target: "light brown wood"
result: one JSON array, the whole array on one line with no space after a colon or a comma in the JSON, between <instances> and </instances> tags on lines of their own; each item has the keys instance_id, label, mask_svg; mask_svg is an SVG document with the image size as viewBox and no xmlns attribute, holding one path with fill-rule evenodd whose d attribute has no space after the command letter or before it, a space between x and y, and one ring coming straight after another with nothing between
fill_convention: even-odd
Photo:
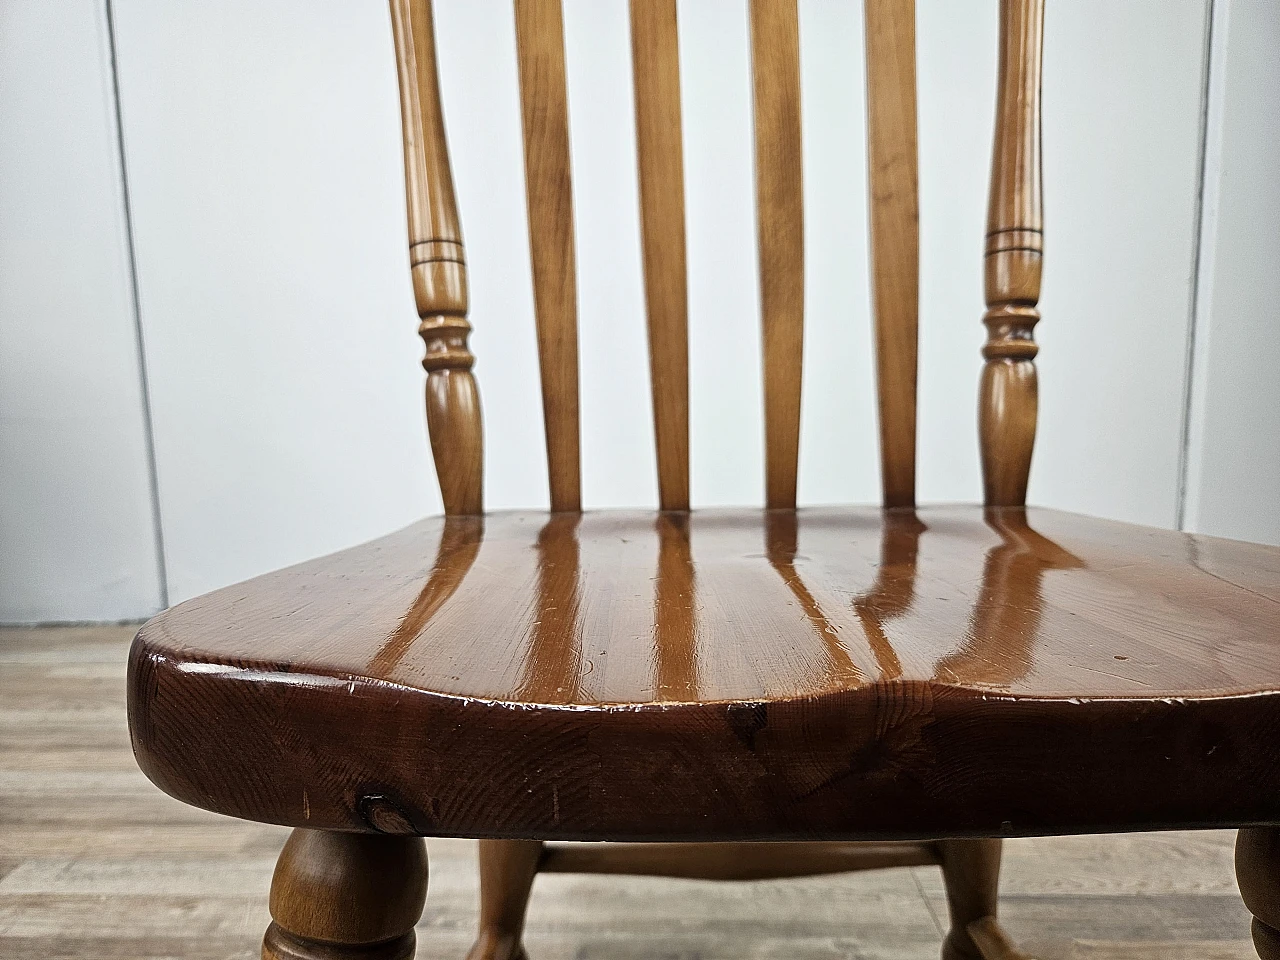
<instances>
[{"instance_id":1,"label":"light brown wood","mask_svg":"<svg viewBox=\"0 0 1280 960\"><path fill-rule=\"evenodd\" d=\"M421 915L427 892L427 863L425 847L421 839L295 829L281 852L271 885L270 908L273 920L263 941L262 960L412 960L415 953L414 926Z\"/></svg>"},{"instance_id":2,"label":"light brown wood","mask_svg":"<svg viewBox=\"0 0 1280 960\"><path fill-rule=\"evenodd\" d=\"M475 360L467 344L469 332L467 272L441 110L431 4L430 0L390 0L401 103L410 260L415 300L426 351L423 365L427 372L426 413L434 459L446 514L478 514L482 512L483 434L478 388L471 370Z\"/></svg>"},{"instance_id":3,"label":"light brown wood","mask_svg":"<svg viewBox=\"0 0 1280 960\"><path fill-rule=\"evenodd\" d=\"M515 8L530 245L551 503L552 511L577 511L581 507L576 276L567 96L561 0L515 0Z\"/></svg>"},{"instance_id":4,"label":"light brown wood","mask_svg":"<svg viewBox=\"0 0 1280 960\"><path fill-rule=\"evenodd\" d=\"M1043 252L1043 225L1040 98L1044 0L1001 0L998 95L984 266L987 309L983 319L988 331L980 389L979 432L985 503L1001 506L1024 504L1036 431L1038 392L1033 329L1040 317L1038 310Z\"/></svg>"},{"instance_id":5,"label":"light brown wood","mask_svg":"<svg viewBox=\"0 0 1280 960\"><path fill-rule=\"evenodd\" d=\"M798 16L795 0L752 0L750 7L754 101L756 188L763 353L765 423L766 505L771 508L795 507L798 463L804 311L804 241Z\"/></svg>"},{"instance_id":6,"label":"light brown wood","mask_svg":"<svg viewBox=\"0 0 1280 960\"><path fill-rule=\"evenodd\" d=\"M660 508L673 511L689 509L689 414L687 284L680 87L675 0L632 0L630 7L640 207L653 414L657 458Z\"/></svg>"},{"instance_id":7,"label":"light brown wood","mask_svg":"<svg viewBox=\"0 0 1280 960\"><path fill-rule=\"evenodd\" d=\"M1261 960L1280 960L1280 829L1273 827L1256 827L1239 831L1235 852L1236 877L1243 900L1253 917L1252 933L1256 951Z\"/></svg>"},{"instance_id":8,"label":"light brown wood","mask_svg":"<svg viewBox=\"0 0 1280 960\"><path fill-rule=\"evenodd\" d=\"M816 843L727 843L550 845L538 869L543 872L643 875L726 881L744 881L809 876L898 867L934 865L940 862L934 845L926 843Z\"/></svg>"},{"instance_id":9,"label":"light brown wood","mask_svg":"<svg viewBox=\"0 0 1280 960\"><path fill-rule=\"evenodd\" d=\"M479 842L480 910L478 938L467 955L467 960L521 960L526 957L522 939L529 896L543 853L543 843L536 841L512 841L490 840Z\"/></svg>"},{"instance_id":10,"label":"light brown wood","mask_svg":"<svg viewBox=\"0 0 1280 960\"><path fill-rule=\"evenodd\" d=\"M867 87L867 118L870 233L882 485L884 503L888 508L915 504L915 489L919 254L915 31L915 0L864 0Z\"/></svg>"},{"instance_id":11,"label":"light brown wood","mask_svg":"<svg viewBox=\"0 0 1280 960\"><path fill-rule=\"evenodd\" d=\"M300 826L521 839L658 840L902 839L1257 823L1280 817L1280 758L1273 734L1280 706L1280 550L1033 509L957 506L886 512L876 508L695 511L680 528L654 512L494 513L468 529L476 550L439 549L448 524L428 519L389 537L180 604L141 630L132 657L131 720L138 761L157 784L182 799L235 816ZM919 522L913 586L875 636L861 626L878 604L854 605L880 580L879 559ZM470 565L443 603L431 578L458 579L450 564ZM1178 790L1153 789L1171 769L1178 769ZM994 617L989 606L1032 612Z\"/></svg>"}]
</instances>

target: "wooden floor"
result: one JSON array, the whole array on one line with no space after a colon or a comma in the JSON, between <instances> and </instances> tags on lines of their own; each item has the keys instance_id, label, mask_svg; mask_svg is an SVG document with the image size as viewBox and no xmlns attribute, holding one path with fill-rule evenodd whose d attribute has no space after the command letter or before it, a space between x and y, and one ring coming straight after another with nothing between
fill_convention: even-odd
<instances>
[{"instance_id":1,"label":"wooden floor","mask_svg":"<svg viewBox=\"0 0 1280 960\"><path fill-rule=\"evenodd\" d=\"M267 921L266 898L273 862L286 830L225 819L184 806L152 787L132 764L124 716L124 658L132 627L0 629L0 957L9 960L125 960L253 958ZM936 869L914 868L840 877L730 885L668 880L549 876L537 880L527 937L532 960L756 958L914 960L936 959L946 910ZM1248 942L1248 917L1238 898L1231 866L1232 833L1208 832L1016 841L1007 844L1001 915L1025 948L1044 960L1134 958L1141 960L1242 960L1255 957ZM461 958L475 930L476 884L473 844L463 841L430 841L432 874L426 914L419 929L419 958Z\"/></svg>"}]
</instances>

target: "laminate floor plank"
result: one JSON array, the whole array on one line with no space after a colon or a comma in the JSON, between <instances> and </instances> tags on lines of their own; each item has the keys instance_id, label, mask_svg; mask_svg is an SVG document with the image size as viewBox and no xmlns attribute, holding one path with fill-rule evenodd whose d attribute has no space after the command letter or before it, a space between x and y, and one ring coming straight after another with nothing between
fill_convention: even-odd
<instances>
[{"instance_id":1,"label":"laminate floor plank","mask_svg":"<svg viewBox=\"0 0 1280 960\"><path fill-rule=\"evenodd\" d=\"M11 960L252 960L268 919L265 900L274 860L289 831L278 827L242 822L184 806L152 787L133 762L124 709L124 656L137 625L103 627L0 628L0 959ZM947 916L940 874L930 867L736 885L644 878L544 875L535 884L526 939L532 960L776 960L936 960ZM1211 831L1009 840L1002 881L1002 918L1024 948L1041 960L1252 960L1248 915L1238 897L1232 872L1232 831ZM461 960L475 932L478 882L473 841L429 840L431 875L427 910L419 929L419 960Z\"/></svg>"}]
</instances>

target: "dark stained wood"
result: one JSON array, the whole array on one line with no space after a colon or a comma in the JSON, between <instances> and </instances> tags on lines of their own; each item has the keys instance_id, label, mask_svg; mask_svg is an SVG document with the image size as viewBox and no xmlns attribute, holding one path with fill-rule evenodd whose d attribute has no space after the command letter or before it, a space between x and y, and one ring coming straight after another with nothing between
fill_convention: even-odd
<instances>
[{"instance_id":1,"label":"dark stained wood","mask_svg":"<svg viewBox=\"0 0 1280 960\"><path fill-rule=\"evenodd\" d=\"M764 380L766 486L766 505L771 508L793 508L796 503L800 419L804 308L804 245L798 15L796 0L751 0L750 11L754 89L755 160Z\"/></svg>"},{"instance_id":2,"label":"dark stained wood","mask_svg":"<svg viewBox=\"0 0 1280 960\"><path fill-rule=\"evenodd\" d=\"M0 875L1 956L9 960L214 960L255 956L269 919L267 894L276 857L289 829L231 819L192 808L162 794L138 771L129 746L124 702L126 653L137 627L0 627ZM873 871L852 884L837 876L808 880L801 891L772 885L762 890L736 890L717 883L661 883L623 876L584 877L546 884L530 913L526 937L533 960L610 953L653 957L812 956L834 940L850 955L937 958L941 940L928 910L943 918L947 907L931 871L921 871L919 888L906 870ZM1249 955L1249 914L1240 901L1230 867L1234 830L1033 839L1007 843L1000 891L1013 900L1000 911L1024 938L1024 949L1042 960L1083 952L1112 960L1238 960ZM425 924L419 927L419 960L462 960L475 933L475 845L469 841L427 840L432 872Z\"/></svg>"},{"instance_id":3,"label":"dark stained wood","mask_svg":"<svg viewBox=\"0 0 1280 960\"><path fill-rule=\"evenodd\" d=\"M728 843L550 845L537 869L541 872L624 874L740 881L809 876L896 867L934 865L940 861L935 844L916 842L856 843Z\"/></svg>"},{"instance_id":4,"label":"dark stained wood","mask_svg":"<svg viewBox=\"0 0 1280 960\"><path fill-rule=\"evenodd\" d=\"M1044 0L1001 0L998 95L984 265L987 339L980 387L979 434L985 502L991 505L1017 505L1025 502L1037 420L1038 391L1033 330L1040 317L1036 305L1039 299L1043 253L1043 223L1040 97Z\"/></svg>"},{"instance_id":5,"label":"dark stained wood","mask_svg":"<svg viewBox=\"0 0 1280 960\"><path fill-rule=\"evenodd\" d=\"M497 513L468 528L477 550L440 551L447 523L429 519L382 540L193 600L162 614L140 632L131 657L131 721L137 759L156 783L185 801L244 818L301 826L525 839L838 839L1026 834L1148 827L1231 825L1280 819L1280 767L1276 763L1280 685L1280 551L1039 510L947 507L905 513L855 508L795 513L795 551L768 511L698 511L674 537L653 514L603 512L560 521L545 514ZM877 562L919 524L914 559L893 574L910 577L876 638L861 625L878 604L856 601L887 581ZM432 578L458 579L448 557L469 567L444 602L421 605ZM983 607L1032 608L1034 616L992 617ZM396 636L401 652L390 661L382 653Z\"/></svg>"},{"instance_id":6,"label":"dark stained wood","mask_svg":"<svg viewBox=\"0 0 1280 960\"><path fill-rule=\"evenodd\" d=\"M915 43L915 0L864 0L867 87L867 121L870 230L882 487L885 507L909 506L915 503L917 352L919 262L918 187Z\"/></svg>"},{"instance_id":7,"label":"dark stained wood","mask_svg":"<svg viewBox=\"0 0 1280 960\"><path fill-rule=\"evenodd\" d=\"M1280 830L1272 826L1239 830L1235 854L1236 875L1241 894L1248 909L1253 916L1252 933L1256 950L1261 960L1280 960Z\"/></svg>"},{"instance_id":8,"label":"dark stained wood","mask_svg":"<svg viewBox=\"0 0 1280 960\"><path fill-rule=\"evenodd\" d=\"M641 222L652 397L659 485L659 503L662 510L689 509L689 414L687 285L680 88L675 0L633 0L630 5Z\"/></svg>"},{"instance_id":9,"label":"dark stained wood","mask_svg":"<svg viewBox=\"0 0 1280 960\"><path fill-rule=\"evenodd\" d=\"M581 507L576 276L567 97L561 0L515 0L515 6L529 230L551 503L552 511L577 511Z\"/></svg>"},{"instance_id":10,"label":"dark stained wood","mask_svg":"<svg viewBox=\"0 0 1280 960\"><path fill-rule=\"evenodd\" d=\"M465 258L440 105L432 15L430 0L389 0L396 48L402 120L410 262L420 333L427 347L422 366L427 370L426 413L434 459L446 514L478 514L482 512L483 436L478 388L471 370L475 359L469 350L468 291Z\"/></svg>"},{"instance_id":11,"label":"dark stained wood","mask_svg":"<svg viewBox=\"0 0 1280 960\"><path fill-rule=\"evenodd\" d=\"M271 886L270 907L273 920L263 940L262 960L412 960L415 953L414 926L421 916L427 892L428 871L425 847L421 839L298 829L293 832L280 854Z\"/></svg>"}]
</instances>

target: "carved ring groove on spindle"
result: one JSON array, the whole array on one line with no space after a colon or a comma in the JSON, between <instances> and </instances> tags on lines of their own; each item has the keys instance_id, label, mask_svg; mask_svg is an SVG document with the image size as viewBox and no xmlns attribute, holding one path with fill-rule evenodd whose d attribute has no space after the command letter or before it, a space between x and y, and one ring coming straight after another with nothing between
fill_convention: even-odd
<instances>
[{"instance_id":1,"label":"carved ring groove on spindle","mask_svg":"<svg viewBox=\"0 0 1280 960\"><path fill-rule=\"evenodd\" d=\"M431 0L390 0L397 64L403 133L409 257L414 298L425 353L422 364L428 374L425 390L426 419L445 512L449 515L476 515L483 512L483 434L478 389L471 370L476 359L468 347L468 279L441 109Z\"/></svg>"},{"instance_id":2,"label":"carved ring groove on spindle","mask_svg":"<svg viewBox=\"0 0 1280 960\"><path fill-rule=\"evenodd\" d=\"M465 257L462 242L454 240L437 238L438 239L419 240L412 242L409 246L411 261L411 265L416 266L423 263L434 262L452 262L465 265Z\"/></svg>"},{"instance_id":3,"label":"carved ring groove on spindle","mask_svg":"<svg viewBox=\"0 0 1280 960\"><path fill-rule=\"evenodd\" d=\"M435 315L422 319L419 326L419 334L423 339L427 349L421 364L428 373L440 370L471 370L476 359L469 348L468 339L472 326L463 316Z\"/></svg>"},{"instance_id":4,"label":"carved ring groove on spindle","mask_svg":"<svg viewBox=\"0 0 1280 960\"><path fill-rule=\"evenodd\" d=\"M979 391L979 438L986 505L1024 505L1035 439L1038 401L1037 375L1033 361L1039 351L1032 332L1040 317L1038 309L1044 256L1040 105L1044 0L1001 0L996 118L986 235L984 239L984 287L987 309L982 319L988 334L982 353L985 360Z\"/></svg>"},{"instance_id":5,"label":"carved ring groove on spindle","mask_svg":"<svg viewBox=\"0 0 1280 960\"><path fill-rule=\"evenodd\" d=\"M981 350L985 360L1007 360L1030 361L1038 355L1038 345L1033 338L1033 328L1040 318L1039 311L1032 305L1000 304L988 309L982 319L988 330L988 339Z\"/></svg>"}]
</instances>

